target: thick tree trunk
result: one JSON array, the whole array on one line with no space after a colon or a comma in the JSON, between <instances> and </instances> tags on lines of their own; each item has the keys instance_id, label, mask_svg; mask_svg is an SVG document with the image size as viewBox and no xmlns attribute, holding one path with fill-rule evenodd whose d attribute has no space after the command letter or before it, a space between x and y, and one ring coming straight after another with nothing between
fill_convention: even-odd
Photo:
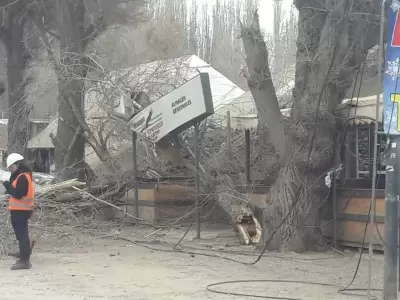
<instances>
[{"instance_id":1,"label":"thick tree trunk","mask_svg":"<svg viewBox=\"0 0 400 300\"><path fill-rule=\"evenodd\" d=\"M79 123L75 114L71 107L70 103L73 103L82 114L83 108L83 96L82 92L83 88L83 83L78 80L74 80L70 82L66 82L66 80L60 80L59 85L59 115L57 135L55 142L55 158L59 171L60 169L59 175L60 179L77 178L84 178L84 171L85 167L84 163L85 157L85 140L83 134L83 130L80 128Z\"/></svg>"},{"instance_id":2,"label":"thick tree trunk","mask_svg":"<svg viewBox=\"0 0 400 300\"><path fill-rule=\"evenodd\" d=\"M324 184L324 175L331 168L332 158L334 154L334 145L332 136L336 130L331 115L328 110L324 109L319 112L319 121L312 117L290 125L287 131L287 145L288 151L277 177L275 184L271 187L270 194L272 202L268 211L273 212L265 218L265 242L269 239L273 232L273 238L268 246L269 249L278 249L282 248L300 252L307 250L319 250L323 244L320 234L320 223L319 208L329 192L328 188Z\"/></svg>"},{"instance_id":3,"label":"thick tree trunk","mask_svg":"<svg viewBox=\"0 0 400 300\"><path fill-rule=\"evenodd\" d=\"M309 0L296 0L295 4L299 11L299 32L297 46L295 86L293 90L293 102L292 115L288 123L283 122L269 70L268 52L260 30L257 13L252 24L249 28L242 27L242 34L249 74L248 82L257 107L260 125L268 128L272 142L278 153L281 166L277 179L271 190L271 199L264 218L263 234L264 248L275 249L286 248L296 251L314 249L320 245L321 239L318 234L320 227L319 207L329 191L324 185L324 175L331 167L334 150L334 139L336 127L336 120L333 114L334 109L342 100L364 58L365 52L377 43L376 29L378 24L374 22L378 16L379 9L375 10L374 3L344 0L325 3Z\"/></svg>"},{"instance_id":4,"label":"thick tree trunk","mask_svg":"<svg viewBox=\"0 0 400 300\"><path fill-rule=\"evenodd\" d=\"M288 164L282 168L276 182L272 188L270 197L276 200L268 206L263 226L264 243L262 249L271 238L271 240L267 246L269 250L291 250L297 252L302 252L306 250L310 250L317 251L323 244L319 235L319 212L318 208L324 193L326 195L326 189L317 186L321 183L315 183L316 177L311 175L307 172L301 172L293 165ZM309 189L312 185L318 185L313 189ZM289 185L288 180L292 180ZM285 222L281 222L285 217Z\"/></svg>"},{"instance_id":5,"label":"thick tree trunk","mask_svg":"<svg viewBox=\"0 0 400 300\"><path fill-rule=\"evenodd\" d=\"M60 179L77 178L87 180L88 166L85 162L85 143L90 144L100 159L105 163L112 173L118 175L118 169L112 159L106 145L97 139L88 125L85 119L85 81L89 66L89 63L85 53L89 42L96 38L105 28L102 17L85 28L85 16L87 9L84 1L78 0L57 0L57 13L59 20L60 44L60 63L57 67L57 71L59 83L59 115L57 135L54 140L55 144L55 157L59 172Z\"/></svg>"},{"instance_id":6,"label":"thick tree trunk","mask_svg":"<svg viewBox=\"0 0 400 300\"><path fill-rule=\"evenodd\" d=\"M57 4L59 22L60 40L60 66L58 71L59 89L59 115L57 135L55 139L55 158L59 173L60 179L77 178L84 179L85 159L85 146L84 129L80 122L84 121L84 103L85 87L84 76L85 69L82 63L82 56L84 53L84 47L82 41L84 34L84 18L85 10L82 1L66 0L59 0Z\"/></svg>"},{"instance_id":7,"label":"thick tree trunk","mask_svg":"<svg viewBox=\"0 0 400 300\"><path fill-rule=\"evenodd\" d=\"M26 101L25 87L26 87L25 73L29 60L29 52L24 41L24 25L21 16L10 14L7 28L4 28L2 35L2 40L6 50L7 58L8 102L9 111L8 132L8 153L15 152L24 154L27 146L28 138L28 124L31 107Z\"/></svg>"}]
</instances>

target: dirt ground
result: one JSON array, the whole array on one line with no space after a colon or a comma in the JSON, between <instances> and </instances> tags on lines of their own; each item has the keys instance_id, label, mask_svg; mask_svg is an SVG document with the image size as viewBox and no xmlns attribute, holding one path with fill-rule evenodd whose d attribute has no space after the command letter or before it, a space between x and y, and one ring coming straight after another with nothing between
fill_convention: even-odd
<instances>
[{"instance_id":1,"label":"dirt ground","mask_svg":"<svg viewBox=\"0 0 400 300\"><path fill-rule=\"evenodd\" d=\"M337 290L350 282L357 264L359 252L345 251L343 255L336 253L309 253L300 255L292 253L269 253L256 265L248 266L214 256L227 257L249 263L256 258L256 252L250 247L238 245L232 228L209 228L203 231L201 240L193 240L194 232L190 232L180 246L182 251L172 251L172 247L184 233L185 229L167 229L155 232L152 228L110 230L102 235L75 234L63 238L51 236L41 236L32 256L33 269L25 271L10 271L9 267L13 262L12 258L4 257L0 260L0 292L2 300L16 300L55 299L82 300L103 299L114 300L136 299L179 300L194 299L198 300L211 299L256 299L254 298L215 294L206 290L207 285L221 281L270 279L279 280L299 280L333 284L338 287L266 282L254 283L238 283L215 287L221 291L303 299L365 299L366 297L339 294ZM373 288L382 289L383 257L380 253L373 256ZM368 259L365 253L356 281L352 288L366 288L368 276ZM128 238L133 241L139 241L141 245L121 240L115 240L111 236ZM373 292L377 299L382 299L381 292ZM363 295L367 292L356 292ZM196 252L191 254L183 251Z\"/></svg>"}]
</instances>

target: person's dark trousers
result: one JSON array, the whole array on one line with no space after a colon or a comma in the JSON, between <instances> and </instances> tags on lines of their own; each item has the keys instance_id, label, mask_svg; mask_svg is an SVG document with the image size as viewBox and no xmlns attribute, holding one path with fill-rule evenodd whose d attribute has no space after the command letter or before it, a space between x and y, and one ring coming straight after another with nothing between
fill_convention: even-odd
<instances>
[{"instance_id":1,"label":"person's dark trousers","mask_svg":"<svg viewBox=\"0 0 400 300\"><path fill-rule=\"evenodd\" d=\"M32 211L11 211L11 222L17 239L19 244L20 254L20 261L29 261L31 252L30 245L28 226L28 222L32 214Z\"/></svg>"}]
</instances>

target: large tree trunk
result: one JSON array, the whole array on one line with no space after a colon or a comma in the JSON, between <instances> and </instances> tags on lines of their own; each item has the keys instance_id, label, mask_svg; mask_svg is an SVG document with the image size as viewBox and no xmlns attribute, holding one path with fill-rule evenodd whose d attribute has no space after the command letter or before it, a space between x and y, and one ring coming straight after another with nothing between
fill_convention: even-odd
<instances>
[{"instance_id":1,"label":"large tree trunk","mask_svg":"<svg viewBox=\"0 0 400 300\"><path fill-rule=\"evenodd\" d=\"M28 123L30 110L30 106L26 101L25 87L27 83L24 76L30 58L29 51L24 41L24 18L18 13L9 12L6 22L3 26L1 37L6 50L7 58L8 103L9 110L8 133L8 153L15 152L24 154L27 146L28 138Z\"/></svg>"},{"instance_id":2,"label":"large tree trunk","mask_svg":"<svg viewBox=\"0 0 400 300\"><path fill-rule=\"evenodd\" d=\"M59 175L60 179L75 178L84 178L84 172L85 146L85 140L82 134L82 130L80 127L76 117L69 103L74 103L79 110L82 110L83 106L83 91L78 89L83 89L83 84L79 80L75 80L72 82L66 82L63 80L59 82L59 89L60 93L59 98L59 114L57 135L55 144L55 158L58 168L60 171Z\"/></svg>"},{"instance_id":3,"label":"large tree trunk","mask_svg":"<svg viewBox=\"0 0 400 300\"><path fill-rule=\"evenodd\" d=\"M332 115L326 110L319 112L319 121L315 122L315 117L309 119L305 118L299 122L295 122L296 126L291 124L287 130L287 152L276 180L270 191L272 202L269 210L273 212L265 219L266 223L264 236L266 243L273 233L273 235L269 249L277 249L282 248L296 251L317 250L322 246L319 231L320 222L319 209L321 203L326 198L329 191L324 184L324 174L330 169L334 150L333 136L335 132L335 127L332 121Z\"/></svg>"},{"instance_id":4,"label":"large tree trunk","mask_svg":"<svg viewBox=\"0 0 400 300\"><path fill-rule=\"evenodd\" d=\"M86 175L89 167L85 162L85 143L88 143L93 149L101 161L105 163L111 172L119 179L120 173L109 152L106 143L96 137L91 129L88 125L85 119L85 82L90 62L85 53L89 43L97 37L105 28L102 15L87 27L85 27L85 15L87 12L86 4L81 0L57 0L57 13L59 20L60 46L60 63L57 67L57 71L59 83L59 115L57 135L54 140L55 144L55 157L59 172L60 179L77 178L87 180Z\"/></svg>"},{"instance_id":5,"label":"large tree trunk","mask_svg":"<svg viewBox=\"0 0 400 300\"><path fill-rule=\"evenodd\" d=\"M57 135L55 139L55 158L58 169L60 170L59 175L60 179L75 178L84 178L85 145L84 132L84 128L80 125L80 121L84 121L85 69L82 63L82 57L84 53L84 47L82 40L84 33L84 18L85 10L82 1L66 0L59 0L57 4L59 22L60 42L60 67L58 71L59 89L59 107L58 111L59 115Z\"/></svg>"},{"instance_id":6,"label":"large tree trunk","mask_svg":"<svg viewBox=\"0 0 400 300\"><path fill-rule=\"evenodd\" d=\"M379 9L375 10L373 6L379 4L344 0L321 6L318 1L306 0L299 0L295 2L299 12L299 31L297 47L295 86L293 90L293 105L291 118L286 121L282 118L270 73L268 62L268 52L262 37L257 13L250 28L242 27L242 34L249 74L248 82L257 107L260 127L264 127L270 132L271 141L278 153L281 164L277 179L271 190L271 202L266 210L268 214L264 217L264 248L275 249L286 248L296 251L313 249L320 244L321 239L318 234L320 227L319 207L329 191L324 185L324 174L331 168L334 151L334 139L336 128L336 120L333 114L334 109L342 100L346 91L351 84L367 50L376 44L378 23L372 23L378 16Z\"/></svg>"}]
</instances>

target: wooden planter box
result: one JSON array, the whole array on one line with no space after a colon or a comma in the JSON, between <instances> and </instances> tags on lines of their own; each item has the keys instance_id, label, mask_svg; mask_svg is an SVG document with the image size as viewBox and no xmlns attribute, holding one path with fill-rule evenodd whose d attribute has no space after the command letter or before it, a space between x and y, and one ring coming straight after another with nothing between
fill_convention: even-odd
<instances>
[{"instance_id":1,"label":"wooden planter box","mask_svg":"<svg viewBox=\"0 0 400 300\"><path fill-rule=\"evenodd\" d=\"M362 244L365 230L366 222L369 222L369 217L368 218L371 198L371 189L338 189L337 193L336 208L337 213L336 230L336 237L338 244L346 246L355 246L360 247ZM375 220L376 224L373 229L372 237L370 237L370 227L369 223L367 229L364 242L364 247L368 247L371 239L375 249L383 249L384 225L385 207L384 190L378 190L376 196L376 216ZM325 236L333 239L334 222L328 226L322 227L322 231ZM326 220L328 223L330 220Z\"/></svg>"},{"instance_id":2,"label":"wooden planter box","mask_svg":"<svg viewBox=\"0 0 400 300\"><path fill-rule=\"evenodd\" d=\"M157 184L150 183L148 184L140 184L138 191L139 205L139 218L151 224L157 224L165 222L171 222L171 220L183 217L194 208L196 196L194 188L179 185ZM134 190L132 189L127 192L125 200L126 205L120 207L129 214L135 215L135 207ZM122 219L130 223L135 223L133 218L126 215L122 211L115 210L115 216Z\"/></svg>"}]
</instances>

